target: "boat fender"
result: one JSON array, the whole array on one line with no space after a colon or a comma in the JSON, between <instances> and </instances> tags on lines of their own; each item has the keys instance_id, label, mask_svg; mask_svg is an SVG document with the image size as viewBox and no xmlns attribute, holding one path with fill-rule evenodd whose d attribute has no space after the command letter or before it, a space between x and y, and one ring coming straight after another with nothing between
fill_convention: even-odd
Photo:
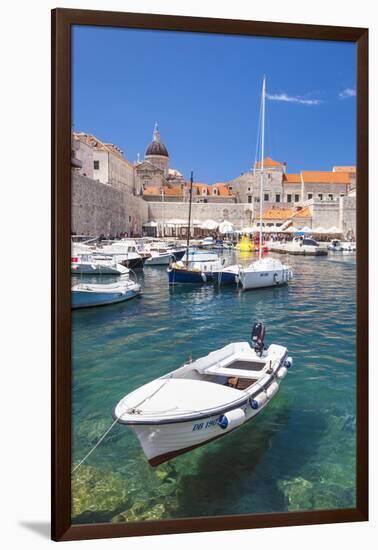
<instances>
[{"instance_id":1,"label":"boat fender","mask_svg":"<svg viewBox=\"0 0 378 550\"><path fill-rule=\"evenodd\" d=\"M274 276L274 280L276 284L279 284L279 278L277 273L275 273Z\"/></svg>"},{"instance_id":2,"label":"boat fender","mask_svg":"<svg viewBox=\"0 0 378 550\"><path fill-rule=\"evenodd\" d=\"M268 399L271 399L279 389L279 386L277 382L273 382L267 389L266 392Z\"/></svg>"},{"instance_id":3,"label":"boat fender","mask_svg":"<svg viewBox=\"0 0 378 550\"><path fill-rule=\"evenodd\" d=\"M205 273L202 272L201 275L201 277L204 283L208 280L207 279Z\"/></svg>"},{"instance_id":4,"label":"boat fender","mask_svg":"<svg viewBox=\"0 0 378 550\"><path fill-rule=\"evenodd\" d=\"M290 368L292 366L293 362L293 361L292 357L287 357L287 359L285 361L284 365L286 368Z\"/></svg>"},{"instance_id":5,"label":"boat fender","mask_svg":"<svg viewBox=\"0 0 378 550\"><path fill-rule=\"evenodd\" d=\"M224 430L228 429L232 429L242 424L245 420L245 412L243 409L239 408L228 412L220 416L218 420L218 425Z\"/></svg>"},{"instance_id":6,"label":"boat fender","mask_svg":"<svg viewBox=\"0 0 378 550\"><path fill-rule=\"evenodd\" d=\"M287 367L284 366L280 368L277 373L277 378L281 380L286 376L288 371Z\"/></svg>"},{"instance_id":7,"label":"boat fender","mask_svg":"<svg viewBox=\"0 0 378 550\"><path fill-rule=\"evenodd\" d=\"M252 409L256 410L262 406L267 400L267 396L265 392L263 391L252 399L250 400L250 404Z\"/></svg>"}]
</instances>

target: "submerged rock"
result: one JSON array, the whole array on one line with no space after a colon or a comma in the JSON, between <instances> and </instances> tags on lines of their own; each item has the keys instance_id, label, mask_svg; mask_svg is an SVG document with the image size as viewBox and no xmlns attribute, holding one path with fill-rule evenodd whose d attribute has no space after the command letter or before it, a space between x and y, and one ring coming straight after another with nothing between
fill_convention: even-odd
<instances>
[{"instance_id":1,"label":"submerged rock","mask_svg":"<svg viewBox=\"0 0 378 550\"><path fill-rule=\"evenodd\" d=\"M281 480L278 482L278 486L285 496L287 503L287 508L289 511L308 510L313 508L313 483L301 477L298 477L291 480Z\"/></svg>"},{"instance_id":2,"label":"submerged rock","mask_svg":"<svg viewBox=\"0 0 378 550\"><path fill-rule=\"evenodd\" d=\"M163 519L168 517L165 506L162 504L156 504L151 506L149 502L136 501L131 508L114 516L111 521L115 523L126 522L130 522L152 520L158 520Z\"/></svg>"},{"instance_id":3,"label":"submerged rock","mask_svg":"<svg viewBox=\"0 0 378 550\"><path fill-rule=\"evenodd\" d=\"M82 520L90 521L92 514L111 514L127 506L128 501L127 482L118 474L103 471L91 466L83 465L73 474L72 481L72 504L71 513L73 518L80 518L80 516L86 516Z\"/></svg>"}]
</instances>

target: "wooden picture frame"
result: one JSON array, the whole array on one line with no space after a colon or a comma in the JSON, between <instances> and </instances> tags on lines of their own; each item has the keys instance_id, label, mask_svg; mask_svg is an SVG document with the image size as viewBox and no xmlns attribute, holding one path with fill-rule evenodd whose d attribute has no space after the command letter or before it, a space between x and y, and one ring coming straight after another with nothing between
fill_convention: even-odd
<instances>
[{"instance_id":1,"label":"wooden picture frame","mask_svg":"<svg viewBox=\"0 0 378 550\"><path fill-rule=\"evenodd\" d=\"M368 29L356 28L215 19L191 17L62 9L52 10L52 279L52 538L57 541L192 532L358 521L366 521L368 517ZM71 29L72 25L85 25L214 33L353 42L357 45L357 236L357 389L356 502L356 508L331 510L198 518L130 523L78 525L71 525L71 336L70 280L71 182Z\"/></svg>"}]
</instances>

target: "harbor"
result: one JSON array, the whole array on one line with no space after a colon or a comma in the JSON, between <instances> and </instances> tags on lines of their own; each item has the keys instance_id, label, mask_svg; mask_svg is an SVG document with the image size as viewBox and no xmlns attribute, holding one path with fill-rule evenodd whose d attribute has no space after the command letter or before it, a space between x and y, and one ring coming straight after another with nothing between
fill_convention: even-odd
<instances>
[{"instance_id":1,"label":"harbor","mask_svg":"<svg viewBox=\"0 0 378 550\"><path fill-rule=\"evenodd\" d=\"M354 228L343 229L352 219L345 215L345 192L338 197L333 213L338 213L339 227L313 228L316 210L312 192L305 201L305 175L301 173L301 195L295 194L296 205L263 207L269 197L264 188L279 176L286 183L297 183L296 177L287 178L286 167L264 156L266 81L264 76L261 95L258 139L252 175L254 207L249 211L251 226L238 229L221 201L222 219L199 221L192 216L196 192L207 194L206 186L195 184L193 170L187 183L175 173L175 189L188 194L183 202L188 221L177 218L167 222L173 233L167 237L165 195L168 190L161 186L161 218L142 223L141 238L127 234L72 237L71 270L73 276L72 301L73 315L73 393L79 396L73 416L72 520L78 523L116 522L243 513L346 508L354 506L355 419L353 401L355 353L353 334L355 277ZM168 153L156 124L142 164L137 164L135 171L154 170L157 177L168 177ZM332 172L331 183L343 184L353 200L354 167L340 167ZM214 184L213 195L233 199L233 186ZM112 424L105 425L100 395L112 416ZM140 191L147 203L151 192L145 176ZM95 335L97 339L80 351L83 342ZM85 396L88 392L91 411L85 409ZM320 208L331 219L326 202ZM91 435L85 446L85 427ZM224 483L225 471L233 483ZM340 452L345 462L340 470ZM334 319L336 299L338 319Z\"/></svg>"},{"instance_id":2,"label":"harbor","mask_svg":"<svg viewBox=\"0 0 378 550\"><path fill-rule=\"evenodd\" d=\"M202 516L209 515L350 507L354 507L355 427L355 255L331 252L326 257L289 256L295 276L287 285L244 292L240 287L214 284L186 285L169 285L166 266L151 266L135 271L143 297L122 303L72 311L73 333L72 359L73 377L73 465L77 464L97 442L112 421L112 410L125 394L185 363L190 356L193 361L232 342L249 341L253 321L260 319L266 323L266 341L286 346L295 362L280 390L270 405L254 420L220 439L152 468L146 459L137 439L128 427L118 424L73 476L73 521L77 523ZM257 254L225 250L219 253L230 264L250 265ZM74 281L103 282L103 275L74 275ZM106 275L108 283L116 282L120 277Z\"/></svg>"}]
</instances>

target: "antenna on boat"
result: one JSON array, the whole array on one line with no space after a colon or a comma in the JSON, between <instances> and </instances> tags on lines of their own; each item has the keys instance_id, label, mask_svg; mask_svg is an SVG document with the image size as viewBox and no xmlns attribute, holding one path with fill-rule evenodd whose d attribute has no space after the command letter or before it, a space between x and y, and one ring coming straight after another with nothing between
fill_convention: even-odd
<instances>
[{"instance_id":1,"label":"antenna on boat","mask_svg":"<svg viewBox=\"0 0 378 550\"><path fill-rule=\"evenodd\" d=\"M261 132L261 152L260 175L260 221L259 244L259 261L262 257L262 214L263 208L262 204L263 194L263 185L264 163L264 151L265 117L265 95L266 79L265 74L263 78L262 97L262 102L261 125L262 123Z\"/></svg>"},{"instance_id":2,"label":"antenna on boat","mask_svg":"<svg viewBox=\"0 0 378 550\"><path fill-rule=\"evenodd\" d=\"M193 179L193 171L191 171L190 181L189 196L189 210L188 219L187 238L186 261L186 265L188 268L189 260L189 248L190 234L191 214L192 197Z\"/></svg>"}]
</instances>

